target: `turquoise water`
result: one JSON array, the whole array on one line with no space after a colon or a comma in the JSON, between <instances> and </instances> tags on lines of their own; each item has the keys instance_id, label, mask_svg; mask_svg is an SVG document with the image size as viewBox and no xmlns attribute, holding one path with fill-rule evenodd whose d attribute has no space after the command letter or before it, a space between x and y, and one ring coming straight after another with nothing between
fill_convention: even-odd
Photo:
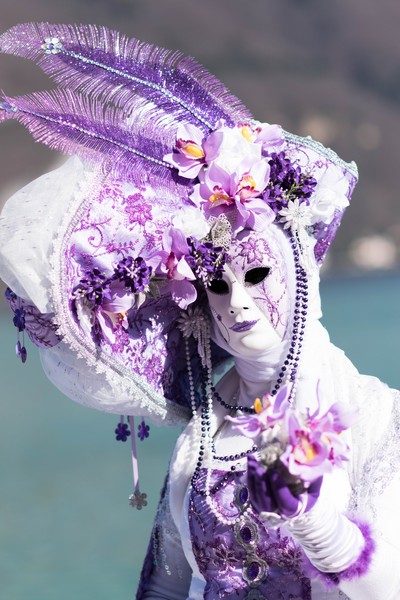
<instances>
[{"instance_id":1,"label":"turquoise water","mask_svg":"<svg viewBox=\"0 0 400 600\"><path fill-rule=\"evenodd\" d=\"M2 392L0 407L0 600L19 600L124 599L133 598L155 511L158 494L177 431L152 427L150 439L139 444L142 489L149 493L149 506L139 513L128 505L132 478L128 444L116 443L113 432L118 418L81 407L60 395L44 377L34 348L30 345L27 365L21 365L14 355L15 333L8 315L0 314L0 324L2 335L0 349ZM394 387L400 387L399 353L399 316L400 282L399 273L368 278L326 280L322 286L324 322L331 334L332 341L345 350L361 372L375 374Z\"/></svg>"}]
</instances>

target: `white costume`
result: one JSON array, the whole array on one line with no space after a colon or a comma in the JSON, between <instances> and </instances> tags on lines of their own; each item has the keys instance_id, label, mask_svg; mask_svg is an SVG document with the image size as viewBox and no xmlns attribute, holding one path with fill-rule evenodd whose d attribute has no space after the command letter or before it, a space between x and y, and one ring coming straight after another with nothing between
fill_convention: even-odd
<instances>
[{"instance_id":1,"label":"white costume","mask_svg":"<svg viewBox=\"0 0 400 600\"><path fill-rule=\"evenodd\" d=\"M34 59L60 84L58 90L0 102L0 121L15 117L38 139L78 157L19 191L6 205L0 220L0 275L11 289L6 293L19 334L25 330L40 348L43 367L50 380L69 397L86 406L123 415L143 415L159 422L187 424L177 443L137 595L138 599L324 600L347 597L353 600L397 600L400 596L400 517L397 506L400 495L400 395L375 378L360 375L340 350L333 346L321 323L318 270L333 239L357 178L356 168L313 140L288 134L278 126L258 123L222 85L193 61L95 27L52 26L46 23L17 26L0 37L0 50ZM131 504L140 509L145 503L136 474ZM350 428L345 422L351 406L359 412ZM19 356L26 361L26 349L18 339ZM235 367L220 379L229 359Z\"/></svg>"}]
</instances>

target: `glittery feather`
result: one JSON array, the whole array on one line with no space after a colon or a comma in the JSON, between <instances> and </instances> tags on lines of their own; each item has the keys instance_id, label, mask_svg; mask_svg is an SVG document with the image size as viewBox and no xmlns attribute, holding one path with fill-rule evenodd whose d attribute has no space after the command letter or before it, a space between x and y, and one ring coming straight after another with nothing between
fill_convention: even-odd
<instances>
[{"instance_id":1,"label":"glittery feather","mask_svg":"<svg viewBox=\"0 0 400 600\"><path fill-rule=\"evenodd\" d=\"M13 110L0 110L0 119L13 118L25 125L36 140L67 154L76 154L85 160L100 164L105 173L110 173L123 179L138 182L145 182L151 178L153 186L159 184L166 188L175 189L177 185L171 176L171 166L161 160L166 151L166 146L158 140L146 137L151 112L138 109L134 122L129 122L123 112L113 107L108 107L99 102L66 90L56 90L51 92L40 92L13 99L6 98L0 106L12 107Z\"/></svg>"},{"instance_id":2,"label":"glittery feather","mask_svg":"<svg viewBox=\"0 0 400 600\"><path fill-rule=\"evenodd\" d=\"M46 23L16 25L0 37L0 51L36 60L42 69L53 78L59 85L81 93L100 96L129 110L134 97L139 95L154 103L156 107L174 118L175 122L184 121L202 127L205 131L213 129L221 118L229 125L251 119L250 113L220 82L192 58L132 39L104 27L81 25L53 25Z\"/></svg>"}]
</instances>

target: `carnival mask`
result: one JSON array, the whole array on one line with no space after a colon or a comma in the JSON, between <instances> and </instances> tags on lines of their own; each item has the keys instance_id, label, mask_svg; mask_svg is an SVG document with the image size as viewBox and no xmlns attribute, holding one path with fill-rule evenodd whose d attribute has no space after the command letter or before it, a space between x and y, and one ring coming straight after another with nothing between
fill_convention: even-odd
<instances>
[{"instance_id":1,"label":"carnival mask","mask_svg":"<svg viewBox=\"0 0 400 600\"><path fill-rule=\"evenodd\" d=\"M287 329L290 311L287 270L274 232L271 227L269 233L264 236L251 232L242 233L231 249L229 263L225 268L221 279L214 279L207 291L211 312L218 328L227 344L238 353L249 356L268 350L282 340Z\"/></svg>"}]
</instances>

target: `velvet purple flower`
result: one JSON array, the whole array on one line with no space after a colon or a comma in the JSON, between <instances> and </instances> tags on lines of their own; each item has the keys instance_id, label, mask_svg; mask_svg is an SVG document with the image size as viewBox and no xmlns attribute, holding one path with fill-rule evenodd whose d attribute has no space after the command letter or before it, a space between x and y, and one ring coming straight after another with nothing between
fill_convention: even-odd
<instances>
[{"instance_id":1,"label":"velvet purple flower","mask_svg":"<svg viewBox=\"0 0 400 600\"><path fill-rule=\"evenodd\" d=\"M115 277L120 281L124 283L125 287L133 293L144 292L148 289L152 272L152 267L147 265L144 259L141 257L134 258L129 256L119 261L115 268L114 273Z\"/></svg>"},{"instance_id":2,"label":"velvet purple flower","mask_svg":"<svg viewBox=\"0 0 400 600\"><path fill-rule=\"evenodd\" d=\"M97 267L88 272L86 276L81 279L79 285L74 292L74 298L83 297L89 302L98 306L102 304L103 297L107 290L109 285L109 279L104 272L102 272Z\"/></svg>"},{"instance_id":3,"label":"velvet purple flower","mask_svg":"<svg viewBox=\"0 0 400 600\"><path fill-rule=\"evenodd\" d=\"M138 436L140 440L140 441L144 441L144 439L149 437L150 426L146 424L144 420L142 420L140 424L138 426Z\"/></svg>"},{"instance_id":4,"label":"velvet purple flower","mask_svg":"<svg viewBox=\"0 0 400 600\"><path fill-rule=\"evenodd\" d=\"M317 183L315 179L310 175L302 173L301 168L292 163L283 151L276 153L272 153L269 160L270 170L270 181L263 195L263 199L271 206L275 213L288 206L288 202L298 199L299 203L305 202L309 205L309 200Z\"/></svg>"},{"instance_id":5,"label":"velvet purple flower","mask_svg":"<svg viewBox=\"0 0 400 600\"><path fill-rule=\"evenodd\" d=\"M195 274L197 279L207 286L215 279L222 279L223 268L227 260L227 253L220 247L215 247L212 242L201 243L193 237L189 237L187 241L190 253L186 260L192 270Z\"/></svg>"},{"instance_id":6,"label":"velvet purple flower","mask_svg":"<svg viewBox=\"0 0 400 600\"><path fill-rule=\"evenodd\" d=\"M119 441L126 442L128 438L131 434L128 424L121 422L119 422L115 431L116 440Z\"/></svg>"}]
</instances>

